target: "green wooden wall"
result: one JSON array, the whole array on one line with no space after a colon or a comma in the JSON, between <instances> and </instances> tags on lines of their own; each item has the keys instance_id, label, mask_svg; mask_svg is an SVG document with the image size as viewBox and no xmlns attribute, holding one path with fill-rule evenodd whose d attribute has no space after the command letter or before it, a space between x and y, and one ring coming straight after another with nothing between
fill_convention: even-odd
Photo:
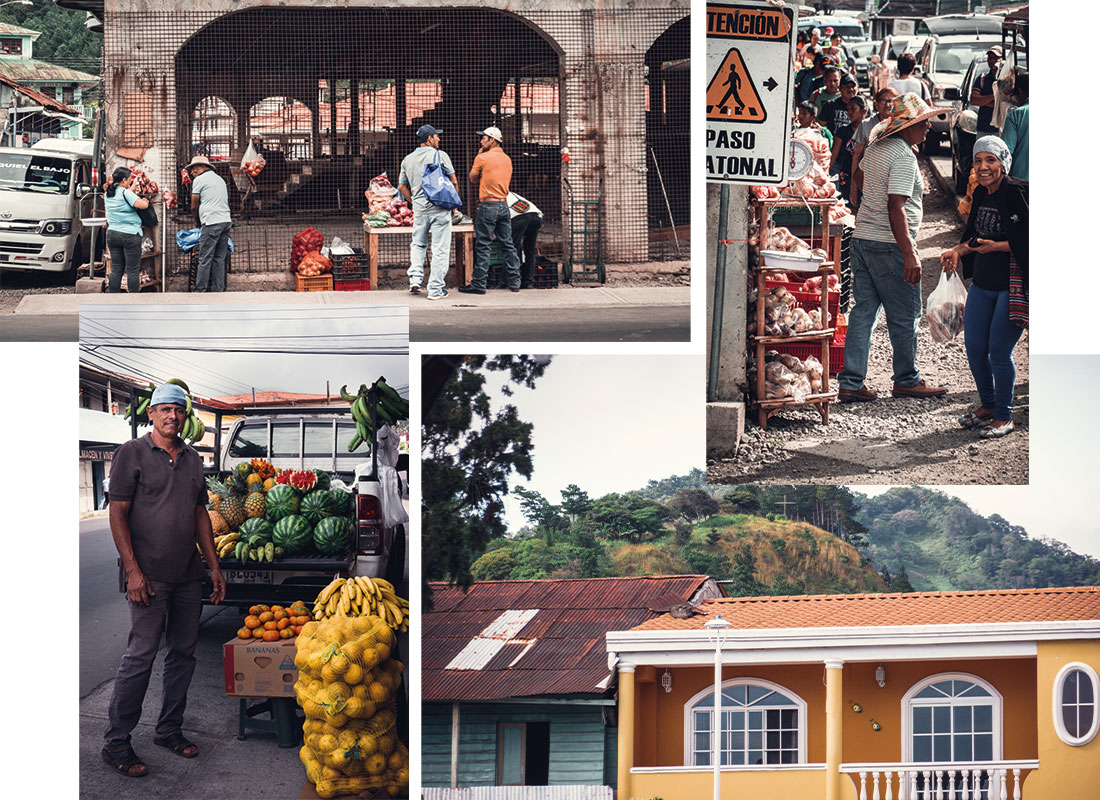
<instances>
[{"instance_id":1,"label":"green wooden wall","mask_svg":"<svg viewBox=\"0 0 1100 800\"><path fill-rule=\"evenodd\" d=\"M493 786L496 781L497 755L497 725L502 722L548 722L550 739L549 784L615 785L615 730L604 727L600 706L571 704L567 698L556 704L492 703L462 703L460 709L460 723L458 787ZM452 705L448 703L424 703L422 714L422 743L423 785L427 787L445 787L450 785Z\"/></svg>"}]
</instances>

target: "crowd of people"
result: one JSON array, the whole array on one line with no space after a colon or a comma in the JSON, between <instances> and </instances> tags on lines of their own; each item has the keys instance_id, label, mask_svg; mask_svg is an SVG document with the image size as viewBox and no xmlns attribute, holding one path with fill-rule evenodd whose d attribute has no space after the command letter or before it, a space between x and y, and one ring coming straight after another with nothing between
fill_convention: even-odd
<instances>
[{"instance_id":1,"label":"crowd of people","mask_svg":"<svg viewBox=\"0 0 1100 800\"><path fill-rule=\"evenodd\" d=\"M840 402L871 402L879 396L866 382L871 335L880 312L884 310L892 352L892 396L930 399L943 396L948 389L926 383L917 364L918 330L922 312L922 260L916 244L923 215L924 183L917 154L931 126L930 119L950 112L931 105L926 84L913 76L916 61L910 53L899 56L896 77L873 96L870 110L849 67L853 61L841 35L828 28L799 35L793 102L799 128L812 128L824 137L830 148L830 172L840 195L856 213L851 248L853 306L849 309L843 370L838 377ZM974 149L971 195L966 198L967 223L960 243L944 252L937 267L950 275L959 270L970 281L963 316L964 344L980 402L957 422L987 438L999 438L1011 432L1015 368L1013 350L1027 324L1028 250L1028 76L1022 69L1013 72L1013 104L1000 131L993 124L993 94L1004 51L996 45L987 52L989 75L977 81L969 101L978 109L978 134Z\"/></svg>"}]
</instances>

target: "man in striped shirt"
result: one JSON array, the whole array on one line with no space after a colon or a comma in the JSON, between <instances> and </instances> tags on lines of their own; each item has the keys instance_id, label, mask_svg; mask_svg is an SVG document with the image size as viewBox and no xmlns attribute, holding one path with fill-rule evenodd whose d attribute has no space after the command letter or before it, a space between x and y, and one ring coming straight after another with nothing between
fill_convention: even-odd
<instances>
[{"instance_id":1,"label":"man in striped shirt","mask_svg":"<svg viewBox=\"0 0 1100 800\"><path fill-rule=\"evenodd\" d=\"M871 335L880 309L884 309L893 353L893 396L924 398L943 396L947 389L926 384L916 365L917 332L921 311L921 267L915 239L923 216L922 199L924 185L913 148L923 141L930 127L929 119L942 113L911 92L894 99L889 116L872 130L862 161L864 176L863 195L852 240L852 270L854 306L850 313L845 345L845 367L838 377L840 401L875 401L878 392L865 385Z\"/></svg>"}]
</instances>

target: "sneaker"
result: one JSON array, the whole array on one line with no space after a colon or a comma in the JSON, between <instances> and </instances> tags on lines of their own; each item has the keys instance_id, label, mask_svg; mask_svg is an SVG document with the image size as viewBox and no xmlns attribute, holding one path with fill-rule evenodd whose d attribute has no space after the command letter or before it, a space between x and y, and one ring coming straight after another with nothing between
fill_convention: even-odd
<instances>
[{"instance_id":1,"label":"sneaker","mask_svg":"<svg viewBox=\"0 0 1100 800\"><path fill-rule=\"evenodd\" d=\"M838 398L840 402L868 402L877 399L877 392L869 387L864 386L857 390L847 390L842 388L838 390Z\"/></svg>"},{"instance_id":2,"label":"sneaker","mask_svg":"<svg viewBox=\"0 0 1100 800\"><path fill-rule=\"evenodd\" d=\"M426 297L429 301L442 299L448 296L449 292L445 289L438 294L434 295L430 294Z\"/></svg>"},{"instance_id":3,"label":"sneaker","mask_svg":"<svg viewBox=\"0 0 1100 800\"><path fill-rule=\"evenodd\" d=\"M521 290L520 287L509 287L511 292L518 292Z\"/></svg>"},{"instance_id":4,"label":"sneaker","mask_svg":"<svg viewBox=\"0 0 1100 800\"><path fill-rule=\"evenodd\" d=\"M418 295L420 291L420 286L416 284L411 284L409 288L409 293L412 295Z\"/></svg>"},{"instance_id":5,"label":"sneaker","mask_svg":"<svg viewBox=\"0 0 1100 800\"><path fill-rule=\"evenodd\" d=\"M486 290L477 288L470 285L461 286L457 289L461 293L482 295L486 294Z\"/></svg>"},{"instance_id":6,"label":"sneaker","mask_svg":"<svg viewBox=\"0 0 1100 800\"><path fill-rule=\"evenodd\" d=\"M923 379L915 385L908 387L893 383L892 396L897 397L928 398L943 396L946 392L946 388L941 387L929 386Z\"/></svg>"}]
</instances>

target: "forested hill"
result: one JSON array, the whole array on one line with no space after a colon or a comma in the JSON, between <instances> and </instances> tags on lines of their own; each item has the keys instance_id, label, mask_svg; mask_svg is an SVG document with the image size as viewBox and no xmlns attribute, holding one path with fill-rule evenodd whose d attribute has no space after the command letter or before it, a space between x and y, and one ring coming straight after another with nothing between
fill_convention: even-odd
<instances>
[{"instance_id":1,"label":"forested hill","mask_svg":"<svg viewBox=\"0 0 1100 800\"><path fill-rule=\"evenodd\" d=\"M1059 541L1031 538L1026 531L995 514L987 518L972 511L962 500L922 487L895 488L871 498L841 486L707 486L701 470L656 481L636 491L591 498L580 486L563 488L561 504L552 504L538 492L516 488L528 524L517 534L494 539L470 568L476 580L705 573L725 582L728 595L739 595L950 590L1100 585L1100 561L1076 554Z\"/></svg>"},{"instance_id":2,"label":"forested hill","mask_svg":"<svg viewBox=\"0 0 1100 800\"><path fill-rule=\"evenodd\" d=\"M867 530L868 545L862 551L880 570L884 567L895 574L903 564L914 589L918 591L1042 587L1080 585L1100 585L1100 560L1073 552L1063 543L1047 538L1032 538L1024 528L1010 524L997 514L985 517L974 512L962 501L938 491L921 487L898 487L876 497L855 496L860 509L855 517Z\"/></svg>"},{"instance_id":3,"label":"forested hill","mask_svg":"<svg viewBox=\"0 0 1100 800\"><path fill-rule=\"evenodd\" d=\"M102 74L100 55L103 38L102 34L89 32L85 26L86 12L64 9L54 5L53 0L34 0L34 6L10 5L0 9L0 21L28 29L37 31L41 34L33 45L34 59L96 75Z\"/></svg>"}]
</instances>

